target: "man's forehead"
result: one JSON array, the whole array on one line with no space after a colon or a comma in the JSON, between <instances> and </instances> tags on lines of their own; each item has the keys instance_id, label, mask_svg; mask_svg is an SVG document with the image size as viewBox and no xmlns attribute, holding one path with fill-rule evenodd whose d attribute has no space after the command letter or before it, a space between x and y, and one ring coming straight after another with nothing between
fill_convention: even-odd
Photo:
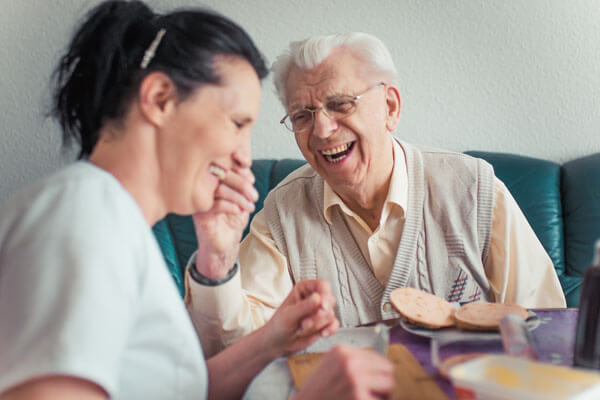
<instances>
[{"instance_id":1,"label":"man's forehead","mask_svg":"<svg viewBox=\"0 0 600 400\"><path fill-rule=\"evenodd\" d=\"M342 63L332 63L327 60L317 67L309 70L303 69L293 66L288 76L287 85L287 89L288 107L295 108L299 106L311 105L315 102L321 102L331 97L352 94L364 85L361 75L357 73L357 69L349 68Z\"/></svg>"}]
</instances>

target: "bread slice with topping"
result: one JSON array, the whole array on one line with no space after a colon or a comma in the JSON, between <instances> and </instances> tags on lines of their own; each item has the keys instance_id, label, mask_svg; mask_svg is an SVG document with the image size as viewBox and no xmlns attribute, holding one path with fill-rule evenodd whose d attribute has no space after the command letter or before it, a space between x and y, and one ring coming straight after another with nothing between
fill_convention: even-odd
<instances>
[{"instance_id":1,"label":"bread slice with topping","mask_svg":"<svg viewBox=\"0 0 600 400\"><path fill-rule=\"evenodd\" d=\"M479 302L465 304L457 310L454 315L457 327L466 330L491 331L495 331L499 330L499 325L503 318L511 314L515 315L526 321L528 315L526 309L516 304L493 303Z\"/></svg>"},{"instance_id":2,"label":"bread slice with topping","mask_svg":"<svg viewBox=\"0 0 600 400\"><path fill-rule=\"evenodd\" d=\"M431 294L415 288L406 287L393 290L390 295L390 299L392 304L401 315L410 322L418 326L430 329L438 329L455 325L454 316L455 309L452 304L443 299Z\"/></svg>"}]
</instances>

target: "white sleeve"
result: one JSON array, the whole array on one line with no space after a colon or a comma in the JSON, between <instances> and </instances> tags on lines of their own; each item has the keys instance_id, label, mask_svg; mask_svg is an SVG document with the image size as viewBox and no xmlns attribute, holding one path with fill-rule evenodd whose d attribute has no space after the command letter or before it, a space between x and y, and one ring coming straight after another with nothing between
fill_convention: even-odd
<instances>
[{"instance_id":1,"label":"white sleeve","mask_svg":"<svg viewBox=\"0 0 600 400\"><path fill-rule=\"evenodd\" d=\"M136 303L140 286L135 245L125 224L130 217L120 204L100 190L87 186L79 193L70 193L70 189L59 188L25 205L16 214L9 210L13 220L4 237L0 236L0 393L24 381L47 374L61 374L75 376L92 381L104 388L109 394L114 393L118 383L120 357L135 319Z\"/></svg>"}]
</instances>

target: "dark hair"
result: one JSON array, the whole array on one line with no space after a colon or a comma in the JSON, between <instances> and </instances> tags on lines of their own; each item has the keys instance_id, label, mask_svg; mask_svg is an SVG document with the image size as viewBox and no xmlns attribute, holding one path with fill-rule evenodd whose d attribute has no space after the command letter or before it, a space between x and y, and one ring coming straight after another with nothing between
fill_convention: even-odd
<instances>
[{"instance_id":1,"label":"dark hair","mask_svg":"<svg viewBox=\"0 0 600 400\"><path fill-rule=\"evenodd\" d=\"M239 57L249 62L261 80L268 74L264 59L246 32L232 21L214 12L202 9L181 10L162 15L156 14L141 1L113 1L104 2L92 9L76 31L66 53L62 57L54 73L55 87L51 114L56 117L63 129L63 144L68 145L74 138L81 146L79 159L89 156L98 140L101 127L105 121L119 118L123 116L144 77L153 71L162 71L172 79L182 100L201 84L220 84L220 78L213 64L215 56L228 55ZM141 65L145 53L162 28L166 32L145 69Z\"/></svg>"}]
</instances>

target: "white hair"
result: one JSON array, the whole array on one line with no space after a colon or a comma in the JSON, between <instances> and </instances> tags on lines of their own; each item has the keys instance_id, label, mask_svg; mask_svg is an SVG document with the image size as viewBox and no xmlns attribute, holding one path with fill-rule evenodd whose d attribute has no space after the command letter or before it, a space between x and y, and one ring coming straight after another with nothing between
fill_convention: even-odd
<instances>
[{"instance_id":1,"label":"white hair","mask_svg":"<svg viewBox=\"0 0 600 400\"><path fill-rule=\"evenodd\" d=\"M358 32L342 33L324 36L315 36L299 41L291 42L289 48L275 60L272 66L273 77L277 95L282 103L286 108L286 82L290 69L294 65L301 69L312 69L324 61L334 49L341 47L349 48L358 57L374 72L382 74L388 83L396 83L397 77L397 71L391 56L388 50L381 40L370 34Z\"/></svg>"}]
</instances>

